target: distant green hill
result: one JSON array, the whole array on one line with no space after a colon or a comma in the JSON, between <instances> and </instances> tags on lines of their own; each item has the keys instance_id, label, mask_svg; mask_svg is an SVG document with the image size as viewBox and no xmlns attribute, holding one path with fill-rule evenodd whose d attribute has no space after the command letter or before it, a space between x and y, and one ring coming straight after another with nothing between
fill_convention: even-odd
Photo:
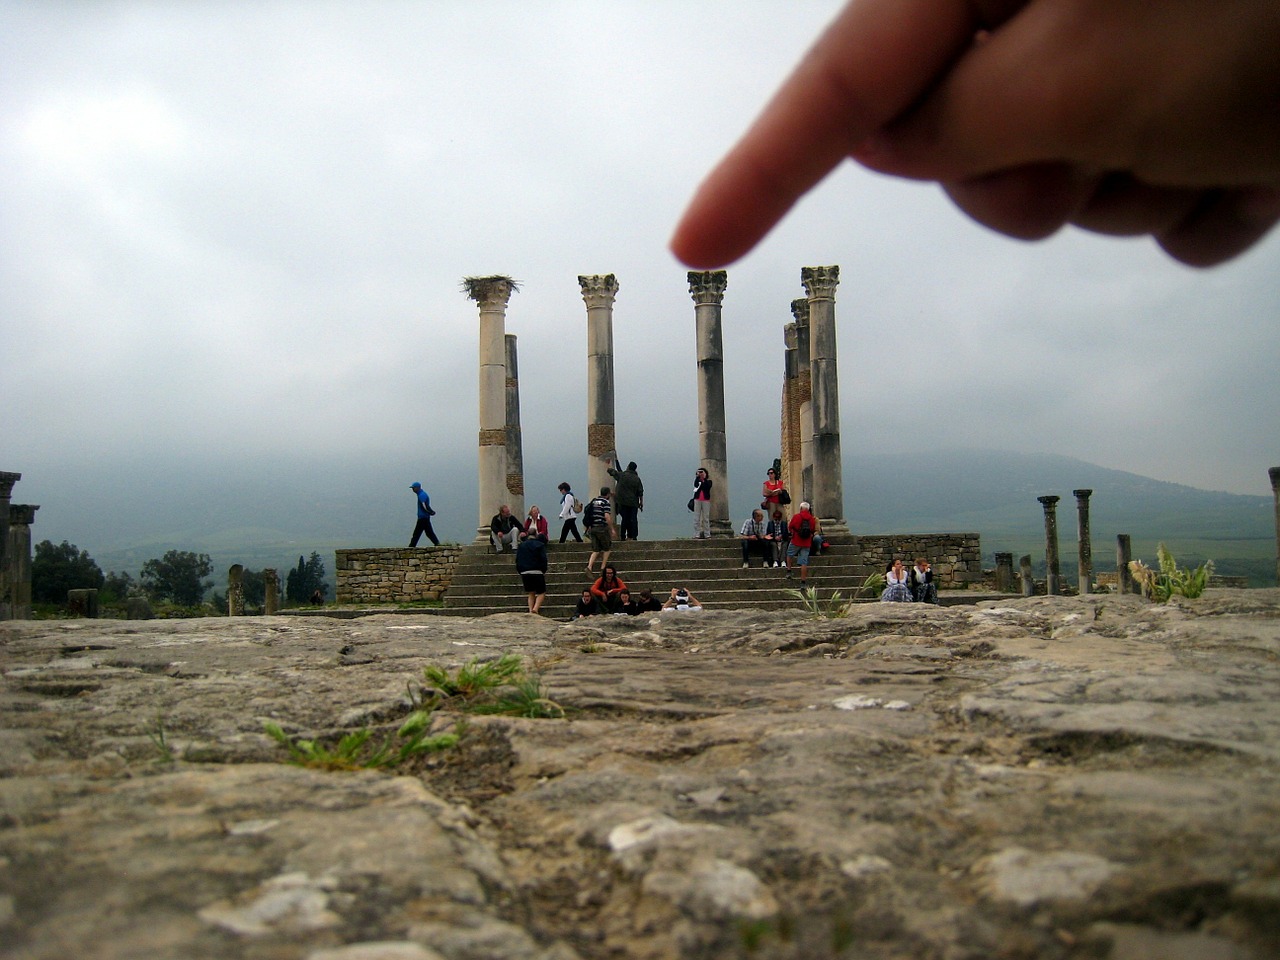
<instances>
[{"instance_id":1,"label":"distant green hill","mask_svg":"<svg viewBox=\"0 0 1280 960\"><path fill-rule=\"evenodd\" d=\"M1029 555L1041 566L1045 550L1043 510L1036 497L1055 494L1061 497L1056 509L1063 570L1074 571L1077 552L1077 506L1073 489L1091 489L1090 522L1094 564L1096 570L1114 569L1116 534L1130 534L1134 555L1154 563L1156 543L1163 541L1181 562L1196 563L1212 558L1220 574L1250 577L1251 586L1274 586L1276 548L1273 498L1208 491L1105 468L1065 456L1020 454L1001 451L954 450L934 453L869 457L845 466L845 498L851 528L860 532L979 531L988 564L997 550Z\"/></svg>"}]
</instances>

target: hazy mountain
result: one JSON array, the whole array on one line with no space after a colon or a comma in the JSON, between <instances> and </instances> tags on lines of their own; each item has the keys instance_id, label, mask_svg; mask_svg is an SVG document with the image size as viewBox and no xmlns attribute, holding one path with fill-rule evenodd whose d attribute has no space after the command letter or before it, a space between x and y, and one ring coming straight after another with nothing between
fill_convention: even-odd
<instances>
[{"instance_id":1,"label":"hazy mountain","mask_svg":"<svg viewBox=\"0 0 1280 960\"><path fill-rule=\"evenodd\" d=\"M219 586L230 563L239 562L254 570L275 565L283 576L303 556L319 551L331 576L336 547L404 545L413 527L412 480L422 479L439 511L436 528L443 540L468 541L475 535L477 513L474 464L464 458L436 462L427 470L412 466L408 456L377 462L292 462L284 458L249 469L211 466L176 471L150 465L123 465L112 473L117 489L82 489L75 478L52 473L24 476L13 500L40 503L33 539L68 540L89 551L103 569L137 573L143 562L173 548L211 554ZM988 564L994 551L1029 553L1040 563L1044 553L1044 523L1038 495L1055 494L1063 569L1074 569L1077 537L1075 488L1091 488L1090 515L1095 568L1113 567L1116 533L1132 536L1135 555L1152 561L1156 542L1163 539L1181 560L1215 559L1221 573L1252 575L1255 585L1274 585L1275 536L1273 498L1206 491L1106 468L1068 457L983 450L949 450L905 455L847 456L845 471L845 503L850 528L859 533L978 531ZM690 534L686 502L694 465L685 458L664 452L641 461L647 508L641 519L642 536L652 539ZM731 463L731 507L735 526L757 502L766 461L755 466ZM553 512L556 483L574 473L554 464L526 472L526 500Z\"/></svg>"}]
</instances>

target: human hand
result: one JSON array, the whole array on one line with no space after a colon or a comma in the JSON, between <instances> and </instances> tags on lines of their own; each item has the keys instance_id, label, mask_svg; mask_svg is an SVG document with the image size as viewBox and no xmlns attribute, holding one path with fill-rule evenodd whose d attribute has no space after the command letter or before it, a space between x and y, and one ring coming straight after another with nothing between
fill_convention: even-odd
<instances>
[{"instance_id":1,"label":"human hand","mask_svg":"<svg viewBox=\"0 0 1280 960\"><path fill-rule=\"evenodd\" d=\"M1271 0L991 0L851 0L743 137L698 189L673 238L672 249L688 266L719 267L743 255L847 154L881 173L939 181L960 209L995 230L1024 239L1044 238L1068 223L1111 235L1151 234L1172 257L1198 267L1219 263L1251 247L1280 217L1280 6Z\"/></svg>"}]
</instances>

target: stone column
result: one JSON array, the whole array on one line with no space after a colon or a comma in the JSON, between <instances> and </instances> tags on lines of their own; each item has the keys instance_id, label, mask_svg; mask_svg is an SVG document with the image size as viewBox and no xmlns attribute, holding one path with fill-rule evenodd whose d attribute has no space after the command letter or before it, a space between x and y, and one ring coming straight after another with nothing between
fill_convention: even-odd
<instances>
[{"instance_id":1,"label":"stone column","mask_svg":"<svg viewBox=\"0 0 1280 960\"><path fill-rule=\"evenodd\" d=\"M713 536L729 536L733 532L729 512L729 497L727 479L727 448L725 418L722 330L722 302L727 283L727 271L688 271L689 290L695 306L700 442L700 465L706 469L713 485L710 512L711 532Z\"/></svg>"},{"instance_id":2,"label":"stone column","mask_svg":"<svg viewBox=\"0 0 1280 960\"><path fill-rule=\"evenodd\" d=\"M821 520L824 533L848 534L844 518L835 311L835 291L839 281L839 266L801 268L801 277L809 302L810 361L813 420L813 476L811 500L814 512Z\"/></svg>"},{"instance_id":3,"label":"stone column","mask_svg":"<svg viewBox=\"0 0 1280 960\"><path fill-rule=\"evenodd\" d=\"M92 619L98 618L99 612L99 591L95 588L78 588L68 590L67 605L69 612L82 617Z\"/></svg>"},{"instance_id":4,"label":"stone column","mask_svg":"<svg viewBox=\"0 0 1280 960\"><path fill-rule=\"evenodd\" d=\"M1046 594L1051 595L1061 595L1060 563L1058 549L1058 535L1056 521L1056 505L1061 497L1054 495L1047 495L1036 498L1043 505L1046 541Z\"/></svg>"},{"instance_id":5,"label":"stone column","mask_svg":"<svg viewBox=\"0 0 1280 960\"><path fill-rule=\"evenodd\" d=\"M276 568L264 568L263 572L264 582L264 615L276 615L279 608L279 576Z\"/></svg>"},{"instance_id":6,"label":"stone column","mask_svg":"<svg viewBox=\"0 0 1280 960\"><path fill-rule=\"evenodd\" d=\"M787 485L793 500L792 511L796 510L800 501L813 501L813 437L814 429L812 395L812 374L810 356L810 303L806 298L797 298L790 303L794 323L787 326L795 330L795 414L798 433L797 448L794 464L794 480Z\"/></svg>"},{"instance_id":7,"label":"stone column","mask_svg":"<svg viewBox=\"0 0 1280 960\"><path fill-rule=\"evenodd\" d=\"M11 499L13 487L21 478L21 473L11 472L0 472L0 620L11 619L9 590L10 582L9 572L8 533Z\"/></svg>"},{"instance_id":8,"label":"stone column","mask_svg":"<svg viewBox=\"0 0 1280 960\"><path fill-rule=\"evenodd\" d=\"M229 617L244 616L243 565L234 563L228 570L228 587L227 600Z\"/></svg>"},{"instance_id":9,"label":"stone column","mask_svg":"<svg viewBox=\"0 0 1280 960\"><path fill-rule=\"evenodd\" d=\"M7 552L8 570L8 618L16 620L31 620L32 588L31 525L39 506L28 504L10 504L8 508Z\"/></svg>"},{"instance_id":10,"label":"stone column","mask_svg":"<svg viewBox=\"0 0 1280 960\"><path fill-rule=\"evenodd\" d=\"M1277 560L1276 565L1277 583L1280 587L1280 466L1269 468L1269 475L1275 503L1276 538L1277 542Z\"/></svg>"},{"instance_id":11,"label":"stone column","mask_svg":"<svg viewBox=\"0 0 1280 960\"><path fill-rule=\"evenodd\" d=\"M522 521L525 515L524 486L517 350L517 337L513 334L505 334L505 355L506 377L505 385L506 447L507 454L506 485L509 503L513 514Z\"/></svg>"},{"instance_id":12,"label":"stone column","mask_svg":"<svg viewBox=\"0 0 1280 960\"><path fill-rule=\"evenodd\" d=\"M489 520L507 498L505 310L511 294L517 289L516 283L508 277L493 276L481 278L467 278L464 283L468 297L479 304L479 391L478 480L479 492L477 541L485 541L489 536Z\"/></svg>"},{"instance_id":13,"label":"stone column","mask_svg":"<svg viewBox=\"0 0 1280 960\"><path fill-rule=\"evenodd\" d=\"M1030 555L1023 555L1020 559L1020 568L1021 588L1022 596L1027 597L1035 596L1035 587L1032 569L1032 564Z\"/></svg>"},{"instance_id":14,"label":"stone column","mask_svg":"<svg viewBox=\"0 0 1280 960\"><path fill-rule=\"evenodd\" d=\"M587 490L581 498L584 503L598 494L603 486L612 486L608 471L616 458L615 415L615 391L612 324L613 306L620 286L614 274L578 276L581 292L587 311L588 372L587 376Z\"/></svg>"},{"instance_id":15,"label":"stone column","mask_svg":"<svg viewBox=\"0 0 1280 960\"><path fill-rule=\"evenodd\" d=\"M1077 489L1072 491L1077 501L1078 536L1078 590L1080 595L1087 595L1091 593L1092 581L1091 546L1089 508L1089 499L1093 491L1089 489Z\"/></svg>"},{"instance_id":16,"label":"stone column","mask_svg":"<svg viewBox=\"0 0 1280 960\"><path fill-rule=\"evenodd\" d=\"M1121 594L1136 593L1140 592L1129 568L1129 564L1132 559L1131 538L1129 534L1118 534L1117 539L1116 561L1117 577L1117 592Z\"/></svg>"},{"instance_id":17,"label":"stone column","mask_svg":"<svg viewBox=\"0 0 1280 960\"><path fill-rule=\"evenodd\" d=\"M1014 592L1013 578L1012 552L996 552L994 556L995 560L995 587L998 592Z\"/></svg>"}]
</instances>

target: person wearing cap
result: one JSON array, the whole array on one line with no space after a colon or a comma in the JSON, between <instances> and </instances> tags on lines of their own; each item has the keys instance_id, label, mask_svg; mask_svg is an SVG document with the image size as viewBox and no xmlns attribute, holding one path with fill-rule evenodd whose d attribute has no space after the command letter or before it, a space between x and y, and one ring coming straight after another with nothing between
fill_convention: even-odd
<instances>
[{"instance_id":1,"label":"person wearing cap","mask_svg":"<svg viewBox=\"0 0 1280 960\"><path fill-rule=\"evenodd\" d=\"M432 528L431 519L435 512L430 505L430 497L419 482L414 482L411 486L417 497L417 520L409 547L416 547L421 536L425 533L432 544L438 546L439 541Z\"/></svg>"}]
</instances>

